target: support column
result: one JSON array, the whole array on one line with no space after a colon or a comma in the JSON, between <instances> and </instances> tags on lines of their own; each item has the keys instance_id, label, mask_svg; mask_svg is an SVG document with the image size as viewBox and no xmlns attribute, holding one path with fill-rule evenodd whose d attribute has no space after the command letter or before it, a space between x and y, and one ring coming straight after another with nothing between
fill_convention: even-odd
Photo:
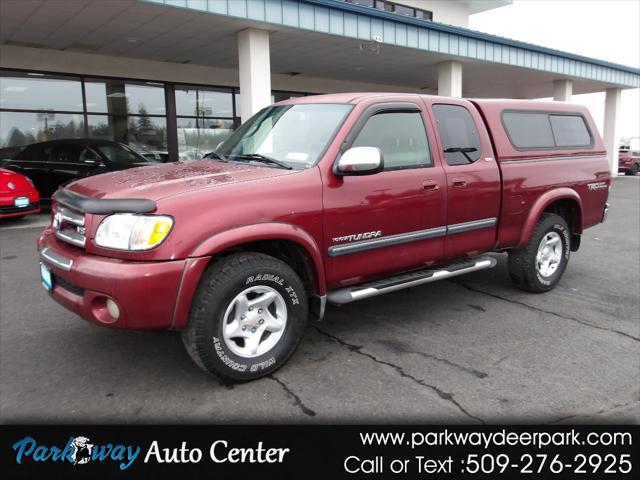
<instances>
[{"instance_id":1,"label":"support column","mask_svg":"<svg viewBox=\"0 0 640 480\"><path fill-rule=\"evenodd\" d=\"M610 165L610 170L612 175L617 175L618 169L618 161L619 153L617 141L617 128L618 114L621 101L621 88L612 88L606 90L604 120L604 126L603 139Z\"/></svg>"},{"instance_id":2,"label":"support column","mask_svg":"<svg viewBox=\"0 0 640 480\"><path fill-rule=\"evenodd\" d=\"M438 64L438 95L443 96L458 97L458 98L462 97L462 63L455 61L446 61Z\"/></svg>"},{"instance_id":3,"label":"support column","mask_svg":"<svg viewBox=\"0 0 640 480\"><path fill-rule=\"evenodd\" d=\"M240 99L240 113L243 123L259 110L271 104L271 81L269 35L269 31L254 29L246 29L238 33L239 75Z\"/></svg>"},{"instance_id":4,"label":"support column","mask_svg":"<svg viewBox=\"0 0 640 480\"><path fill-rule=\"evenodd\" d=\"M555 80L553 83L553 97L554 101L570 102L572 97L573 82L570 80L563 79L565 80Z\"/></svg>"}]
</instances>

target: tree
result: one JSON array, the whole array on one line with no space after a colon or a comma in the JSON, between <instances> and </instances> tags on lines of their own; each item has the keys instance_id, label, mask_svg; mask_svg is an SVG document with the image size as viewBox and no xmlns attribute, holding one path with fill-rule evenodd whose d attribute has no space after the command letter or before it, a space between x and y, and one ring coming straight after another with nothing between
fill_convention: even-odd
<instances>
[{"instance_id":1,"label":"tree","mask_svg":"<svg viewBox=\"0 0 640 480\"><path fill-rule=\"evenodd\" d=\"M27 139L20 129L13 127L10 132L5 146L9 147L10 146L20 146L27 145Z\"/></svg>"},{"instance_id":2,"label":"tree","mask_svg":"<svg viewBox=\"0 0 640 480\"><path fill-rule=\"evenodd\" d=\"M137 120L138 133L143 134L148 131L154 129L154 126L151 120L148 116L148 112L141 102L138 109L138 115L140 115Z\"/></svg>"}]
</instances>

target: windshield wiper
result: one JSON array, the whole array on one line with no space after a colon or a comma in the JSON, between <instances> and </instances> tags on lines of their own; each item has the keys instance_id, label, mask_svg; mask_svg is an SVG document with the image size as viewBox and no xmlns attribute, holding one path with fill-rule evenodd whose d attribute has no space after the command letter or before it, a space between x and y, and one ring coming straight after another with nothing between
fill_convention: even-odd
<instances>
[{"instance_id":1,"label":"windshield wiper","mask_svg":"<svg viewBox=\"0 0 640 480\"><path fill-rule=\"evenodd\" d=\"M293 167L282 161L256 153L251 154L247 154L233 155L233 157L237 157L242 159L246 159L253 160L259 162L271 164L292 171Z\"/></svg>"},{"instance_id":2,"label":"windshield wiper","mask_svg":"<svg viewBox=\"0 0 640 480\"><path fill-rule=\"evenodd\" d=\"M214 151L214 152L207 153L204 157L205 158L216 158L223 161L228 161L228 160L225 156L220 153Z\"/></svg>"},{"instance_id":3,"label":"windshield wiper","mask_svg":"<svg viewBox=\"0 0 640 480\"><path fill-rule=\"evenodd\" d=\"M476 152L478 148L472 147L449 147L451 148L447 148L443 151L446 153L454 153L458 152L463 154L465 156L469 163L473 163L473 159L467 153Z\"/></svg>"}]
</instances>

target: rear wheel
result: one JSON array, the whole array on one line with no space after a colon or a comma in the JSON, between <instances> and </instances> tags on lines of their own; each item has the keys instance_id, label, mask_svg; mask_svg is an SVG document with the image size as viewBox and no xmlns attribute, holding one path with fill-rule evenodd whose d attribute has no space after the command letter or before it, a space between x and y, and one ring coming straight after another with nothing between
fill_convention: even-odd
<instances>
[{"instance_id":1,"label":"rear wheel","mask_svg":"<svg viewBox=\"0 0 640 480\"><path fill-rule=\"evenodd\" d=\"M568 262L570 253L570 233L566 221L561 217L555 214L546 213L541 216L527 245L523 249L509 253L509 271L511 278L518 287L524 290L536 293L547 292L556 286L563 274Z\"/></svg>"},{"instance_id":2,"label":"rear wheel","mask_svg":"<svg viewBox=\"0 0 640 480\"><path fill-rule=\"evenodd\" d=\"M634 176L638 175L638 173L640 170L640 165L637 163L636 162L626 173L626 175Z\"/></svg>"},{"instance_id":3,"label":"rear wheel","mask_svg":"<svg viewBox=\"0 0 640 480\"><path fill-rule=\"evenodd\" d=\"M204 370L226 381L246 381L267 375L283 365L295 350L307 321L308 309L304 286L297 274L285 263L267 255L256 253L240 253L230 255L211 265L204 274L193 304L188 326L183 332L183 341L191 357Z\"/></svg>"}]
</instances>

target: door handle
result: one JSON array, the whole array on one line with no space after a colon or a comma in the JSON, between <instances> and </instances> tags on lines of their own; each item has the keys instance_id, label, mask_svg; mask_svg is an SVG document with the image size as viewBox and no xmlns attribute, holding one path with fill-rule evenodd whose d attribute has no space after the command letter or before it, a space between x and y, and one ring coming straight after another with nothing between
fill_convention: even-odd
<instances>
[{"instance_id":1,"label":"door handle","mask_svg":"<svg viewBox=\"0 0 640 480\"><path fill-rule=\"evenodd\" d=\"M465 188L467 185L467 183L465 179L460 177L456 178L453 178L452 181L452 186L455 188Z\"/></svg>"},{"instance_id":2,"label":"door handle","mask_svg":"<svg viewBox=\"0 0 640 480\"><path fill-rule=\"evenodd\" d=\"M433 180L427 180L422 182L422 184L423 190L428 191L436 191L440 188L437 182Z\"/></svg>"}]
</instances>

